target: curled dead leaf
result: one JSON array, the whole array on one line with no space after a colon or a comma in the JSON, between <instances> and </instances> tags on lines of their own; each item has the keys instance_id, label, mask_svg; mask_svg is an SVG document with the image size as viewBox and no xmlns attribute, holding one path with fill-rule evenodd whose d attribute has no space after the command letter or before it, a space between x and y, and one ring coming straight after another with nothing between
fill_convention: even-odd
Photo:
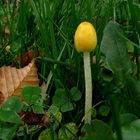
<instances>
[{"instance_id":1,"label":"curled dead leaf","mask_svg":"<svg viewBox=\"0 0 140 140\"><path fill-rule=\"evenodd\" d=\"M4 66L0 68L0 99L0 104L11 96L19 96L19 98L21 94L21 90L25 87L23 86L34 86L32 85L38 86L39 82L39 81L37 73L37 69L35 64L33 60L31 63L30 63L26 66L22 68L18 69L14 67L8 66Z\"/></svg>"}]
</instances>

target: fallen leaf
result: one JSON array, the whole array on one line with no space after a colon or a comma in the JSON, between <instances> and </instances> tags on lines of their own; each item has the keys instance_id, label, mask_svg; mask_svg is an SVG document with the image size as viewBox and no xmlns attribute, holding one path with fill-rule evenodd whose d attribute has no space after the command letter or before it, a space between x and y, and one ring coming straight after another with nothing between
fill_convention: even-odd
<instances>
[{"instance_id":1,"label":"fallen leaf","mask_svg":"<svg viewBox=\"0 0 140 140\"><path fill-rule=\"evenodd\" d=\"M33 60L31 63L30 63L26 66L22 68L18 69L14 67L8 66L4 66L0 68L0 104L1 104L7 99L11 96L19 96L21 95L21 91L24 87L25 86L35 85L35 86L39 84L39 81L37 73L37 69L35 64Z\"/></svg>"},{"instance_id":2,"label":"fallen leaf","mask_svg":"<svg viewBox=\"0 0 140 140\"><path fill-rule=\"evenodd\" d=\"M33 47L32 49L31 47L28 51L27 49L27 52L26 52L21 55L17 55L15 58L13 65L15 65L17 61L21 62L22 66L24 66L28 64L33 60L34 56L39 56L39 52L38 51L34 51Z\"/></svg>"}]
</instances>

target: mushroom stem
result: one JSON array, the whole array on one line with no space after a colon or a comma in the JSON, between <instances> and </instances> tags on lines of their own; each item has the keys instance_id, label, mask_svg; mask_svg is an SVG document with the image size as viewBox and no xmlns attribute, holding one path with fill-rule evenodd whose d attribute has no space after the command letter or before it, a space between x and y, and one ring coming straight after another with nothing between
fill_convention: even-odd
<instances>
[{"instance_id":1,"label":"mushroom stem","mask_svg":"<svg viewBox=\"0 0 140 140\"><path fill-rule=\"evenodd\" d=\"M84 67L85 81L85 123L89 123L90 125L91 121L91 113L90 109L92 108L92 83L91 72L90 57L90 53L88 52L84 52Z\"/></svg>"}]
</instances>

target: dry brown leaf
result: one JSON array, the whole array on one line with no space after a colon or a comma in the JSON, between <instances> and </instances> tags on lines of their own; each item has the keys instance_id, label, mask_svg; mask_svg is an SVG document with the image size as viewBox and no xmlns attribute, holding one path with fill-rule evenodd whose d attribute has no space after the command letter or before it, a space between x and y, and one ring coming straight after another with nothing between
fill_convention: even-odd
<instances>
[{"instance_id":1,"label":"dry brown leaf","mask_svg":"<svg viewBox=\"0 0 140 140\"><path fill-rule=\"evenodd\" d=\"M18 55L15 57L15 61L14 59L13 65L15 65L17 61L21 62L22 66L24 66L30 63L34 57L35 56L39 56L39 52L38 51L34 51L33 47L32 49L31 47L30 49L26 51L26 52L21 55Z\"/></svg>"},{"instance_id":2,"label":"dry brown leaf","mask_svg":"<svg viewBox=\"0 0 140 140\"><path fill-rule=\"evenodd\" d=\"M4 66L0 68L0 104L11 96L19 96L21 95L21 91L24 86L37 85L39 84L39 81L37 73L37 69L35 64L32 60L32 62L28 64L28 65L23 68L17 69L14 67L8 66Z\"/></svg>"}]
</instances>

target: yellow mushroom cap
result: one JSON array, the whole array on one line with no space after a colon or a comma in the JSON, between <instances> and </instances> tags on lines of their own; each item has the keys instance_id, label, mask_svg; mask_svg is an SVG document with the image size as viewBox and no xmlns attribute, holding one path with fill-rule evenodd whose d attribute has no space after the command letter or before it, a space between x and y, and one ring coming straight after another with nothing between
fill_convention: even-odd
<instances>
[{"instance_id":1,"label":"yellow mushroom cap","mask_svg":"<svg viewBox=\"0 0 140 140\"><path fill-rule=\"evenodd\" d=\"M74 39L75 47L78 52L89 52L96 48L97 42L97 37L96 32L92 24L88 22L84 21L86 22L79 23L81 24L77 27L77 29L75 33Z\"/></svg>"}]
</instances>

